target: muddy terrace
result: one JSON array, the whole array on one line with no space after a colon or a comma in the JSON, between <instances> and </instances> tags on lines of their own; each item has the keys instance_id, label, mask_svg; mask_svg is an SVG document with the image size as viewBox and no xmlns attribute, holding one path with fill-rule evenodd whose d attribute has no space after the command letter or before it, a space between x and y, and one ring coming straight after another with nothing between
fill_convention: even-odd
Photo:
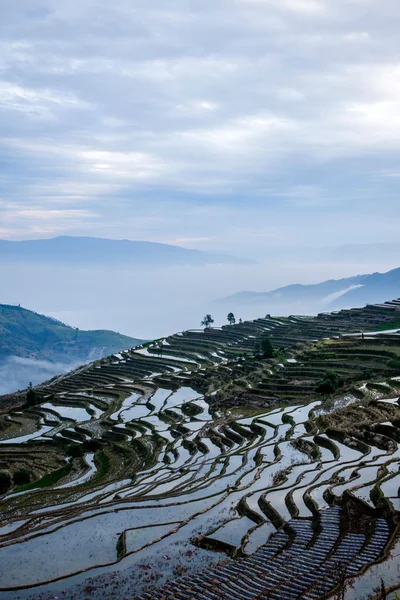
<instances>
[{"instance_id":1,"label":"muddy terrace","mask_svg":"<svg viewBox=\"0 0 400 600\"><path fill-rule=\"evenodd\" d=\"M0 599L32 598L175 598L278 599L327 597L339 588L349 598L369 597L384 575L388 587L400 581L395 559L397 545L400 475L400 405L400 336L390 328L399 319L400 303L393 303L314 317L266 318L222 328L183 332L93 363L36 388L26 404L25 394L7 398L8 413L0 417L0 468L2 475L0 538ZM268 334L277 352L272 360L255 356L260 338ZM321 385L327 372L336 374L337 388L326 393ZM344 592L351 577L354 587Z\"/></svg>"}]
</instances>

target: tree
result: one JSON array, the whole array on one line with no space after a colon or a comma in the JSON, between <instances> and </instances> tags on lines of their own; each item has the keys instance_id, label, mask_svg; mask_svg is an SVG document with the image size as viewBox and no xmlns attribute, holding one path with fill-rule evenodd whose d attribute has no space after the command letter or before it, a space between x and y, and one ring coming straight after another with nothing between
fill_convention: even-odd
<instances>
[{"instance_id":1,"label":"tree","mask_svg":"<svg viewBox=\"0 0 400 600\"><path fill-rule=\"evenodd\" d=\"M316 392L323 394L331 394L335 392L338 388L342 386L344 382L342 378L334 371L329 370L324 373L323 379L317 382L316 388Z\"/></svg>"},{"instance_id":2,"label":"tree","mask_svg":"<svg viewBox=\"0 0 400 600\"><path fill-rule=\"evenodd\" d=\"M211 315L212 314L206 314L204 318L201 322L201 325L205 327L205 328L209 328L214 321L214 320Z\"/></svg>"},{"instance_id":3,"label":"tree","mask_svg":"<svg viewBox=\"0 0 400 600\"><path fill-rule=\"evenodd\" d=\"M27 394L26 392L26 403L27 407L31 407L36 405L36 404L40 403L41 399L40 397L32 385L32 382L29 382Z\"/></svg>"},{"instance_id":4,"label":"tree","mask_svg":"<svg viewBox=\"0 0 400 600\"><path fill-rule=\"evenodd\" d=\"M234 325L236 322L236 320L234 315L231 311L227 316L227 319L230 325Z\"/></svg>"},{"instance_id":5,"label":"tree","mask_svg":"<svg viewBox=\"0 0 400 600\"><path fill-rule=\"evenodd\" d=\"M82 444L77 443L75 444L71 444L68 449L68 455L73 458L79 458L83 457L84 453L84 448L83 450Z\"/></svg>"},{"instance_id":6,"label":"tree","mask_svg":"<svg viewBox=\"0 0 400 600\"><path fill-rule=\"evenodd\" d=\"M6 492L11 486L12 480L11 482L11 477L9 473L1 470L0 475L0 494L2 494Z\"/></svg>"},{"instance_id":7,"label":"tree","mask_svg":"<svg viewBox=\"0 0 400 600\"><path fill-rule=\"evenodd\" d=\"M274 355L274 351L270 338L266 335L261 338L259 347L260 349L260 354L265 358L272 358Z\"/></svg>"},{"instance_id":8,"label":"tree","mask_svg":"<svg viewBox=\"0 0 400 600\"><path fill-rule=\"evenodd\" d=\"M388 360L387 365L391 370L395 370L399 371L400 369L400 359L398 358L392 358Z\"/></svg>"},{"instance_id":9,"label":"tree","mask_svg":"<svg viewBox=\"0 0 400 600\"><path fill-rule=\"evenodd\" d=\"M14 472L13 477L14 484L18 486L23 485L30 483L31 479L31 475L29 471L25 468L21 468Z\"/></svg>"},{"instance_id":10,"label":"tree","mask_svg":"<svg viewBox=\"0 0 400 600\"><path fill-rule=\"evenodd\" d=\"M243 323L242 319L240 318L239 317L239 322L240 324Z\"/></svg>"}]
</instances>

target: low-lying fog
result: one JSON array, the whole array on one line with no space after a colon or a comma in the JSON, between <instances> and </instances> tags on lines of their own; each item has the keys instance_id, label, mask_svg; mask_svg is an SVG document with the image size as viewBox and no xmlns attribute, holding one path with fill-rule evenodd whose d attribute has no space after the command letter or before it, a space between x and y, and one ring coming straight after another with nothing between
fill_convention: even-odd
<instances>
[{"instance_id":1,"label":"low-lying fog","mask_svg":"<svg viewBox=\"0 0 400 600\"><path fill-rule=\"evenodd\" d=\"M134 337L149 339L166 335L189 328L200 328L200 322L206 313L211 313L217 326L226 323L227 312L233 310L237 319L249 319L263 316L267 313L284 316L290 314L315 314L325 308L320 305L301 304L286 306L280 302L266 306L258 305L236 308L228 303L223 305L216 303L217 299L245 290L256 291L267 291L292 283L317 283L330 278L339 278L377 271L386 271L399 265L393 264L323 263L297 263L288 261L281 263L278 255L271 257L269 261L252 265L215 265L196 267L187 266L146 269L131 268L77 269L62 267L56 268L48 266L0 266L1 290L1 303L20 304L24 307L56 318L72 326L82 329L110 329ZM0 365L0 395L27 387L30 381L35 385L59 373L66 372L77 365L54 363L11 357Z\"/></svg>"},{"instance_id":2,"label":"low-lying fog","mask_svg":"<svg viewBox=\"0 0 400 600\"><path fill-rule=\"evenodd\" d=\"M55 375L67 372L78 365L71 363L52 363L48 361L30 359L12 356L0 364L0 395L9 393L15 391L25 389L31 382L34 386L50 379Z\"/></svg>"},{"instance_id":3,"label":"low-lying fog","mask_svg":"<svg viewBox=\"0 0 400 600\"><path fill-rule=\"evenodd\" d=\"M295 283L316 283L332 278L339 278L377 271L384 271L399 265L393 264L352 264L280 262L279 256L271 257L269 261L252 265L214 265L198 267L183 266L158 269L116 268L100 269L78 269L44 266L0 266L0 273L2 285L1 303L20 304L26 308L51 316L80 329L110 329L135 337L149 339L189 328L198 328L205 313L211 313L215 320L215 325L226 323L226 313L231 307L215 303L216 299L245 290L258 291L268 291L284 285ZM293 312L293 307L278 304L262 307L256 306L244 307L235 313L237 318L247 319L262 316L266 313L284 315ZM298 305L296 313L313 314L321 310L322 306Z\"/></svg>"}]
</instances>

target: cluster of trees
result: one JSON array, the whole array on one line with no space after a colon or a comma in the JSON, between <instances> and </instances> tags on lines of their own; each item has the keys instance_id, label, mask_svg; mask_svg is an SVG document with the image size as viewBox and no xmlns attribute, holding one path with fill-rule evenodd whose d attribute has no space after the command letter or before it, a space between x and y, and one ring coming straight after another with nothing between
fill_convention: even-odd
<instances>
[{"instance_id":1,"label":"cluster of trees","mask_svg":"<svg viewBox=\"0 0 400 600\"><path fill-rule=\"evenodd\" d=\"M230 325L234 325L236 323L236 319L233 313L231 311L227 316L227 320ZM243 322L241 318L239 318L238 322L239 324Z\"/></svg>"},{"instance_id":2,"label":"cluster of trees","mask_svg":"<svg viewBox=\"0 0 400 600\"><path fill-rule=\"evenodd\" d=\"M259 354L264 358L273 358L275 353L270 339L268 335L264 335L261 339L259 343Z\"/></svg>"},{"instance_id":3,"label":"cluster of trees","mask_svg":"<svg viewBox=\"0 0 400 600\"><path fill-rule=\"evenodd\" d=\"M9 488L11 487L12 481L10 474L7 472L4 471L0 472L0 493L2 494L8 491Z\"/></svg>"},{"instance_id":4,"label":"cluster of trees","mask_svg":"<svg viewBox=\"0 0 400 600\"><path fill-rule=\"evenodd\" d=\"M214 323L214 319L212 318L211 314L206 314L202 321L201 320L201 325L206 328L209 328ZM236 323L236 319L233 313L231 311L227 316L227 320L230 325L234 325ZM240 318L238 322L242 324L242 319Z\"/></svg>"},{"instance_id":5,"label":"cluster of trees","mask_svg":"<svg viewBox=\"0 0 400 600\"><path fill-rule=\"evenodd\" d=\"M271 358L275 356L275 352L270 339L268 335L263 335L260 339L257 347L255 352L255 356L265 358ZM212 318L211 314L206 314L201 323L202 327L209 328L214 323L214 319ZM227 316L227 320L230 325L234 325L236 321L235 315L231 311ZM239 323L242 323L242 319L239 319Z\"/></svg>"},{"instance_id":6,"label":"cluster of trees","mask_svg":"<svg viewBox=\"0 0 400 600\"><path fill-rule=\"evenodd\" d=\"M337 389L344 385L344 381L335 371L329 370L325 372L325 373L322 379L317 382L316 388L316 392L323 394L331 394L337 391Z\"/></svg>"},{"instance_id":7,"label":"cluster of trees","mask_svg":"<svg viewBox=\"0 0 400 600\"><path fill-rule=\"evenodd\" d=\"M214 319L212 318L211 314L206 314L204 318L201 322L201 325L207 328L211 327L211 324L214 323Z\"/></svg>"},{"instance_id":8,"label":"cluster of trees","mask_svg":"<svg viewBox=\"0 0 400 600\"><path fill-rule=\"evenodd\" d=\"M395 370L400 371L400 359L398 358L392 358L388 360L387 365L391 370Z\"/></svg>"},{"instance_id":9,"label":"cluster of trees","mask_svg":"<svg viewBox=\"0 0 400 600\"><path fill-rule=\"evenodd\" d=\"M26 405L28 408L34 406L38 404L42 401L42 399L40 395L35 389L32 384L32 382L30 382L28 388L28 390L26 396Z\"/></svg>"},{"instance_id":10,"label":"cluster of trees","mask_svg":"<svg viewBox=\"0 0 400 600\"><path fill-rule=\"evenodd\" d=\"M31 475L29 471L25 468L21 468L14 472L12 478L9 472L5 471L0 471L0 493L4 493L8 491L12 485L17 486L24 485L31 482Z\"/></svg>"}]
</instances>

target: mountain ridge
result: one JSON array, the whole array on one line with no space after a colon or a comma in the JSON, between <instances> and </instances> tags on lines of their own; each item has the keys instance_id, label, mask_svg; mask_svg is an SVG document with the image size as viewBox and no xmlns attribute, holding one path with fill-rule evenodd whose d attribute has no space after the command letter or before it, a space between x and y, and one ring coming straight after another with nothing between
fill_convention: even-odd
<instances>
[{"instance_id":1,"label":"mountain ridge","mask_svg":"<svg viewBox=\"0 0 400 600\"><path fill-rule=\"evenodd\" d=\"M0 263L13 263L21 261L30 263L34 262L47 263L65 263L69 265L102 264L138 264L148 266L162 266L218 264L254 264L254 260L222 254L216 254L169 244L154 242L131 240L117 240L86 236L59 236L51 238L15 241L0 239Z\"/></svg>"},{"instance_id":2,"label":"mountain ridge","mask_svg":"<svg viewBox=\"0 0 400 600\"><path fill-rule=\"evenodd\" d=\"M249 305L258 306L265 303L298 304L305 302L312 304L319 304L329 310L359 306L370 303L377 303L385 301L389 297L397 297L400 293L400 267L384 273L363 274L339 279L332 279L314 284L293 284L285 286L266 292L260 292L244 291L216 300L217 304L235 305L240 306Z\"/></svg>"}]
</instances>

